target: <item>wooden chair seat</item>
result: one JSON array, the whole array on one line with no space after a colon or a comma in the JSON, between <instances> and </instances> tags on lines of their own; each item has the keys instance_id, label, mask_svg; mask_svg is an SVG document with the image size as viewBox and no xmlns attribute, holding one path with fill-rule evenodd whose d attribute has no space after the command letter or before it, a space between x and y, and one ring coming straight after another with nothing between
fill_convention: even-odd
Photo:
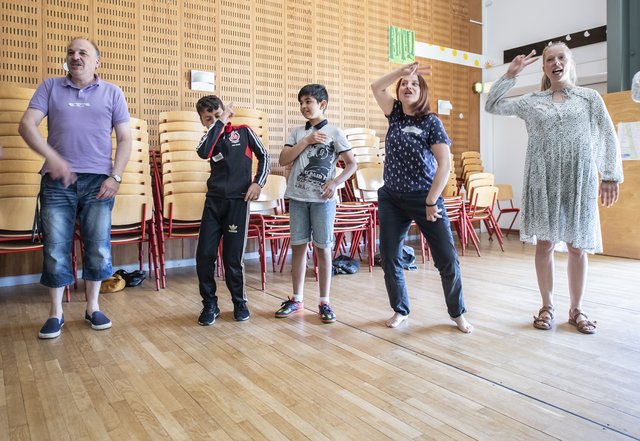
<instances>
[{"instance_id":1,"label":"wooden chair seat","mask_svg":"<svg viewBox=\"0 0 640 441\"><path fill-rule=\"evenodd\" d=\"M38 173L42 167L44 163L44 159L34 160L10 160L0 160L0 173Z\"/></svg>"},{"instance_id":2,"label":"wooden chair seat","mask_svg":"<svg viewBox=\"0 0 640 441\"><path fill-rule=\"evenodd\" d=\"M162 169L163 175L168 173L183 172L206 172L210 171L211 167L208 161L198 160L200 161L186 161L168 162L163 164Z\"/></svg>"},{"instance_id":3,"label":"wooden chair seat","mask_svg":"<svg viewBox=\"0 0 640 441\"><path fill-rule=\"evenodd\" d=\"M178 132L192 132L205 133L208 129L202 125L200 121L173 121L171 122L165 122L159 124L159 133Z\"/></svg>"},{"instance_id":4,"label":"wooden chair seat","mask_svg":"<svg viewBox=\"0 0 640 441\"><path fill-rule=\"evenodd\" d=\"M200 123L200 119L198 113L195 111L169 111L165 112L161 112L159 115L159 123L178 122L193 122Z\"/></svg>"},{"instance_id":5,"label":"wooden chair seat","mask_svg":"<svg viewBox=\"0 0 640 441\"><path fill-rule=\"evenodd\" d=\"M194 149L203 136L203 132L194 132L182 131L180 132L169 132L160 134L160 143L170 142L175 141L190 141L194 142L193 147Z\"/></svg>"},{"instance_id":6,"label":"wooden chair seat","mask_svg":"<svg viewBox=\"0 0 640 441\"><path fill-rule=\"evenodd\" d=\"M162 164L177 162L186 161L191 161L208 163L208 162L199 157L196 151L192 148L191 150L175 151L166 152L162 154Z\"/></svg>"},{"instance_id":7,"label":"wooden chair seat","mask_svg":"<svg viewBox=\"0 0 640 441\"><path fill-rule=\"evenodd\" d=\"M35 89L33 89L2 84L0 87L0 99L14 99L25 100L29 101L32 97L35 92Z\"/></svg>"}]
</instances>

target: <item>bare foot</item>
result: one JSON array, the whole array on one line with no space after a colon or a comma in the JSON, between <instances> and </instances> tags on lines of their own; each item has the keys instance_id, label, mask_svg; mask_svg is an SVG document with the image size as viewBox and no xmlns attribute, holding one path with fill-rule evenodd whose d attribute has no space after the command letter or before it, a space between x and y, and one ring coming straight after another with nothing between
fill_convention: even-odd
<instances>
[{"instance_id":1,"label":"bare foot","mask_svg":"<svg viewBox=\"0 0 640 441\"><path fill-rule=\"evenodd\" d=\"M408 319L409 315L403 315L399 313L394 313L394 314L391 318L384 322L386 326L391 328L395 328Z\"/></svg>"},{"instance_id":2,"label":"bare foot","mask_svg":"<svg viewBox=\"0 0 640 441\"><path fill-rule=\"evenodd\" d=\"M452 321L454 321L457 327L461 332L466 333L471 333L473 329L473 326L469 323L467 321L464 316L465 315L461 315L455 318L451 317L450 317Z\"/></svg>"}]
</instances>

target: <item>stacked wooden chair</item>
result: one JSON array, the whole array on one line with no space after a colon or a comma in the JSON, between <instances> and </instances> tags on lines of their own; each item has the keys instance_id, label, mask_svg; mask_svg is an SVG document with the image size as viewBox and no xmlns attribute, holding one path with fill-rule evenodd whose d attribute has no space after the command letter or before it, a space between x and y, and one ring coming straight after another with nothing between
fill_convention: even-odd
<instances>
[{"instance_id":1,"label":"stacked wooden chair","mask_svg":"<svg viewBox=\"0 0 640 441\"><path fill-rule=\"evenodd\" d=\"M159 247L157 234L151 170L150 162L149 138L146 121L131 117L130 121L132 141L132 148L129 160L122 176L122 181L115 199L112 214L112 232L111 241L112 245L131 244L138 244L138 257L140 270L142 270L144 261L143 252L143 246L147 243L148 255L148 265L149 275L155 277L156 290L160 288ZM112 139L112 152L114 160L117 145L114 132Z\"/></svg>"},{"instance_id":2,"label":"stacked wooden chair","mask_svg":"<svg viewBox=\"0 0 640 441\"><path fill-rule=\"evenodd\" d=\"M350 128L343 131L352 147L352 151L360 168L371 166L375 164L382 164L384 161L384 149L380 149L380 138L375 134L375 130L364 128Z\"/></svg>"},{"instance_id":3,"label":"stacked wooden chair","mask_svg":"<svg viewBox=\"0 0 640 441\"><path fill-rule=\"evenodd\" d=\"M23 253L42 249L42 244L35 227L35 218L41 179L40 170L44 163L44 159L28 147L18 132L19 123L35 90L31 89L1 85L0 90L0 143L3 147L4 159L0 160L0 254ZM43 136L47 137L46 118L39 127ZM71 257L75 275L75 251ZM71 299L68 286L66 290L66 300Z\"/></svg>"},{"instance_id":4,"label":"stacked wooden chair","mask_svg":"<svg viewBox=\"0 0 640 441\"><path fill-rule=\"evenodd\" d=\"M350 128L344 130L345 136L351 145L353 154L359 169L371 167L378 167L382 165L384 161L384 148L381 148L380 138L376 134L375 129L361 128ZM342 201L347 202L356 200L354 187L355 183L355 177L351 177L345 184L342 194Z\"/></svg>"},{"instance_id":5,"label":"stacked wooden chair","mask_svg":"<svg viewBox=\"0 0 640 441\"><path fill-rule=\"evenodd\" d=\"M467 151L461 153L461 158L458 169L455 171L458 177L458 181L461 186L465 182L469 175L480 172L484 171L482 160L479 152L475 151Z\"/></svg>"}]
</instances>

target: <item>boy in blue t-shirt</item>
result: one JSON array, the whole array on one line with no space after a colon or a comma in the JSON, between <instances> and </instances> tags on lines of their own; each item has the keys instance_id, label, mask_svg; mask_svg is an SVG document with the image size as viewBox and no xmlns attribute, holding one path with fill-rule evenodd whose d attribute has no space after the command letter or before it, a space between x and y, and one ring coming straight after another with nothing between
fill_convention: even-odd
<instances>
[{"instance_id":1,"label":"boy in blue t-shirt","mask_svg":"<svg viewBox=\"0 0 640 441\"><path fill-rule=\"evenodd\" d=\"M291 168L285 195L289 200L291 244L293 256L292 272L293 296L283 303L274 316L281 318L303 311L303 293L307 259L307 245L311 239L316 249L320 293L319 308L322 322L327 323L335 322L336 318L329 304L329 296L332 271L331 258L331 247L333 243L333 226L336 209L335 189L352 176L357 167L350 145L341 129L328 123L324 116L328 101L327 89L321 84L310 84L303 87L298 94L301 113L307 120L306 125L297 127L292 131L279 159L280 164ZM345 168L339 175L335 176L338 157L344 162Z\"/></svg>"}]
</instances>

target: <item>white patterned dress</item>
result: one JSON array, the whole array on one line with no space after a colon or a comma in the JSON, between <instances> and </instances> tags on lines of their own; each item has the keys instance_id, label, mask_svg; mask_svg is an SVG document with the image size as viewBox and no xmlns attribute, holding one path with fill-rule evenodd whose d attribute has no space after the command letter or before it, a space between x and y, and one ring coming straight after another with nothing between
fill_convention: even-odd
<instances>
[{"instance_id":1,"label":"white patterned dress","mask_svg":"<svg viewBox=\"0 0 640 441\"><path fill-rule=\"evenodd\" d=\"M506 93L516 84L516 78L508 79L503 76L495 82L490 91L486 106L488 112L501 115L516 115L525 121L529 138L526 156L522 203L522 222L520 232L521 240L532 243L543 240L559 244L564 243L591 253L603 251L598 210L598 172L603 181L623 182L622 162L619 145L614 127L601 97L596 90L579 87L564 89L565 101L561 103L553 103L551 90L526 94L520 97L506 98Z\"/></svg>"}]
</instances>

